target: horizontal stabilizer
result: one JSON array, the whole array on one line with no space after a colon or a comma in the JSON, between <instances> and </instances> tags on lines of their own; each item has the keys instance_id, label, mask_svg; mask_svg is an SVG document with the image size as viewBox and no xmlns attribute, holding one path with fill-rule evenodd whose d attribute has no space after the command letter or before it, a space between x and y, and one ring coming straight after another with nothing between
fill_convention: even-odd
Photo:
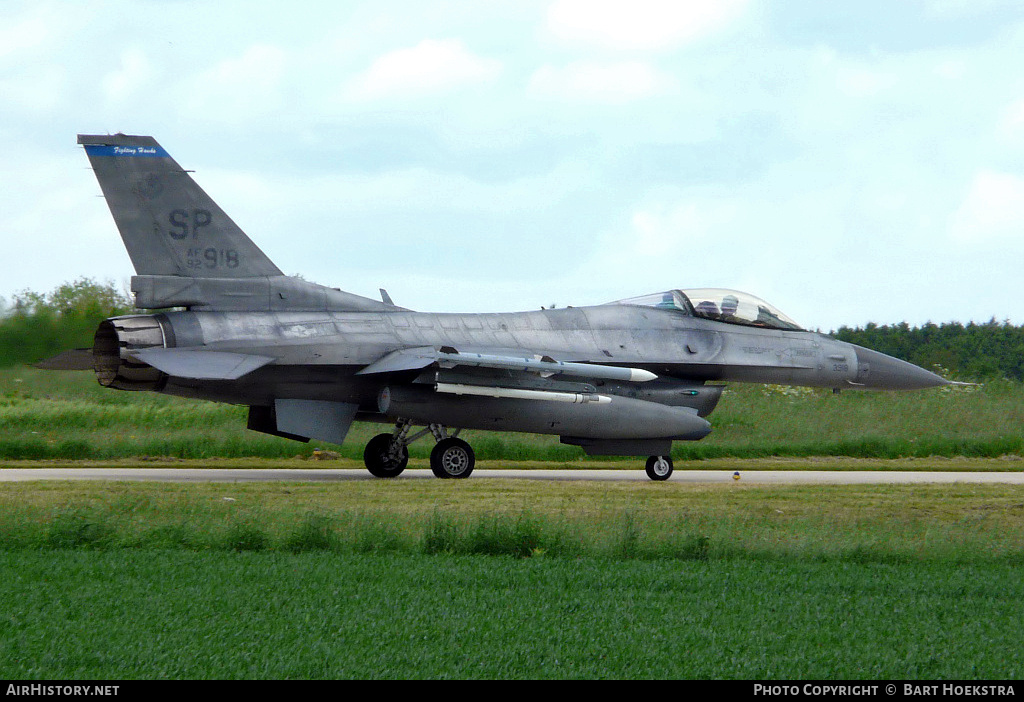
<instances>
[{"instance_id":1,"label":"horizontal stabilizer","mask_svg":"<svg viewBox=\"0 0 1024 702\"><path fill-rule=\"evenodd\" d=\"M236 380L274 361L274 357L186 348L149 348L130 352L133 357L171 376L194 379L223 380Z\"/></svg>"},{"instance_id":2,"label":"horizontal stabilizer","mask_svg":"<svg viewBox=\"0 0 1024 702\"><path fill-rule=\"evenodd\" d=\"M92 348L83 348L64 351L56 355L32 364L36 368L47 370L94 370L94 361Z\"/></svg>"}]
</instances>

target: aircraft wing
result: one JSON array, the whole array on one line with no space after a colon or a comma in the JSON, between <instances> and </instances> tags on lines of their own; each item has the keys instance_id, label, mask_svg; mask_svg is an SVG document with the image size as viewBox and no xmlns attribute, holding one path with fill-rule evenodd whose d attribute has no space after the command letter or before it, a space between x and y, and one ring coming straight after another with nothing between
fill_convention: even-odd
<instances>
[{"instance_id":1,"label":"aircraft wing","mask_svg":"<svg viewBox=\"0 0 1024 702\"><path fill-rule=\"evenodd\" d=\"M274 361L273 357L198 349L184 348L151 348L132 351L131 356L171 376L194 379L227 380L235 380Z\"/></svg>"},{"instance_id":2,"label":"aircraft wing","mask_svg":"<svg viewBox=\"0 0 1024 702\"><path fill-rule=\"evenodd\" d=\"M558 361L548 355L516 356L503 353L462 352L452 347L417 347L397 350L388 354L360 370L356 374L371 374L420 369L436 363L442 368L473 367L534 373L546 377L558 375L631 382L646 382L657 378L655 374L645 370L627 367L586 363Z\"/></svg>"}]
</instances>

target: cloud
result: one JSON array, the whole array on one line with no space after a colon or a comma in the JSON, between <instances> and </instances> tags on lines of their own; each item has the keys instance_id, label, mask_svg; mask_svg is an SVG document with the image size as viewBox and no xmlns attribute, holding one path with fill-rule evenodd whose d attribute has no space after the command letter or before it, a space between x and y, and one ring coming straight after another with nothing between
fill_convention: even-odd
<instances>
[{"instance_id":1,"label":"cloud","mask_svg":"<svg viewBox=\"0 0 1024 702\"><path fill-rule=\"evenodd\" d=\"M63 61L59 58L67 45L71 43L77 11L77 7L68 7L67 11L48 3L11 3L0 6L0 115L46 115L57 109L66 94L70 75L79 64L77 58Z\"/></svg>"},{"instance_id":2,"label":"cloud","mask_svg":"<svg viewBox=\"0 0 1024 702\"><path fill-rule=\"evenodd\" d=\"M638 62L600 63L579 61L560 68L549 66L540 67L531 77L527 89L528 94L537 97L565 100L610 103L621 103L669 92L676 88L676 81L672 76L661 72L649 64Z\"/></svg>"},{"instance_id":3,"label":"cloud","mask_svg":"<svg viewBox=\"0 0 1024 702\"><path fill-rule=\"evenodd\" d=\"M43 4L36 6L25 4L29 9L22 16L10 15L3 17L0 23L0 63L10 60L12 64L55 47L67 30L67 26L72 20L57 8Z\"/></svg>"},{"instance_id":4,"label":"cloud","mask_svg":"<svg viewBox=\"0 0 1024 702\"><path fill-rule=\"evenodd\" d=\"M1016 101L1003 110L997 129L997 135L1003 143L1015 146L1024 145L1024 99Z\"/></svg>"},{"instance_id":5,"label":"cloud","mask_svg":"<svg viewBox=\"0 0 1024 702\"><path fill-rule=\"evenodd\" d=\"M271 3L111 2L102 3L0 2L0 130L12 145L0 169L0 213L14 247L0 296L27 284L42 290L78 275L131 269L84 155L72 147L76 131L155 133L286 270L347 288L361 276L370 295L381 281L411 305L458 306L467 302L447 294L439 278L457 278L478 310L511 305L598 302L674 286L722 285L751 290L808 324L854 323L869 313L889 322L909 313L911 322L968 315L942 292L953 287L1022 288L1015 255L991 255L997 249L1023 250L1024 100L1018 69L1024 17L1016 0L932 0L888 6L809 2L544 0L540 2L422 3L397 0L302 4L283 14ZM55 206L54 173L67 173L75 206ZM890 307L885 290L920 291L918 307ZM419 291L405 281L428 276L423 260L434 262L438 281ZM1020 318L1024 292L1005 308L982 313ZM47 241L45 261L32 249ZM27 168L47 167L26 181ZM453 244L437 247L437 231Z\"/></svg>"},{"instance_id":6,"label":"cloud","mask_svg":"<svg viewBox=\"0 0 1024 702\"><path fill-rule=\"evenodd\" d=\"M950 235L952 241L969 244L982 244L998 240L1012 239L1019 242L1024 231L1024 178L1012 174L983 170L976 175L964 201L951 220Z\"/></svg>"},{"instance_id":7,"label":"cloud","mask_svg":"<svg viewBox=\"0 0 1024 702\"><path fill-rule=\"evenodd\" d=\"M225 59L200 74L188 84L188 114L223 120L230 123L249 122L255 117L264 117L281 104L281 88L287 65L287 53L279 47L266 44L257 44L248 47L238 56Z\"/></svg>"},{"instance_id":8,"label":"cloud","mask_svg":"<svg viewBox=\"0 0 1024 702\"><path fill-rule=\"evenodd\" d=\"M734 238L728 234L738 226L739 214L736 201L707 192L681 193L675 201L641 203L633 209L628 224L613 225L600 236L589 256L574 272L582 279L578 283L583 289L595 271L643 270L643 285L651 289L635 290L627 286L616 291L621 297L655 291L659 288L695 286L701 281L693 279L695 262L717 255L722 245ZM598 286L608 286L609 281L602 278Z\"/></svg>"},{"instance_id":9,"label":"cloud","mask_svg":"<svg viewBox=\"0 0 1024 702\"><path fill-rule=\"evenodd\" d=\"M627 3L616 0L558 0L548 9L546 29L561 42L569 44L582 44L617 50L656 50L677 47L718 31L739 18L747 8L748 0L637 0Z\"/></svg>"},{"instance_id":10,"label":"cloud","mask_svg":"<svg viewBox=\"0 0 1024 702\"><path fill-rule=\"evenodd\" d=\"M6 77L0 77L0 107L3 111L18 114L25 113L47 115L53 110L57 109L64 96L65 88L68 82L66 72L59 66L51 64L32 65L20 73Z\"/></svg>"},{"instance_id":11,"label":"cloud","mask_svg":"<svg viewBox=\"0 0 1024 702\"><path fill-rule=\"evenodd\" d=\"M899 81L897 76L891 73L875 70L862 66L853 66L847 65L838 67L836 74L836 84L841 93L851 98L873 97L897 85Z\"/></svg>"},{"instance_id":12,"label":"cloud","mask_svg":"<svg viewBox=\"0 0 1024 702\"><path fill-rule=\"evenodd\" d=\"M395 50L377 58L366 72L356 78L350 85L350 97L361 100L373 100L391 97L405 97L448 92L464 86L492 80L501 70L501 63L496 60L480 57L467 50L461 41L425 39L413 47Z\"/></svg>"},{"instance_id":13,"label":"cloud","mask_svg":"<svg viewBox=\"0 0 1024 702\"><path fill-rule=\"evenodd\" d=\"M952 18L961 19L981 15L1005 8L1015 9L1019 4L1015 0L928 0L923 6L925 17Z\"/></svg>"},{"instance_id":14,"label":"cloud","mask_svg":"<svg viewBox=\"0 0 1024 702\"><path fill-rule=\"evenodd\" d=\"M120 68L107 74L102 81L103 90L109 100L120 101L129 98L134 92L145 84L152 74L152 68L144 52L136 46L122 51Z\"/></svg>"}]
</instances>

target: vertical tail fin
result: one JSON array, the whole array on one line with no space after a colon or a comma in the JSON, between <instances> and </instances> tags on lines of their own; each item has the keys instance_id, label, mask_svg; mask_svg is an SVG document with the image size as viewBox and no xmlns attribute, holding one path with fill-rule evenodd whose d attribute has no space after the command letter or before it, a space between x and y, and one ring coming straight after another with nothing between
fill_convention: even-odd
<instances>
[{"instance_id":1,"label":"vertical tail fin","mask_svg":"<svg viewBox=\"0 0 1024 702\"><path fill-rule=\"evenodd\" d=\"M78 143L84 146L112 214L136 271L141 276L176 276L190 278L244 278L283 275L268 258L151 136L112 135L78 135Z\"/></svg>"}]
</instances>

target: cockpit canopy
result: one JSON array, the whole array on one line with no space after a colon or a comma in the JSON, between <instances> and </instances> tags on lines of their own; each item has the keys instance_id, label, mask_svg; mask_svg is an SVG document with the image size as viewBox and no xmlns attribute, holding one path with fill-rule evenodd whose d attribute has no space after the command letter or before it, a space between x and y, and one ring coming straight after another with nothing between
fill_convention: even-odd
<instances>
[{"instance_id":1,"label":"cockpit canopy","mask_svg":"<svg viewBox=\"0 0 1024 702\"><path fill-rule=\"evenodd\" d=\"M704 289L674 290L621 300L609 304L634 305L677 310L689 315L728 323L784 330L803 330L799 325L772 305L752 295L738 291L725 289L702 288Z\"/></svg>"}]
</instances>

